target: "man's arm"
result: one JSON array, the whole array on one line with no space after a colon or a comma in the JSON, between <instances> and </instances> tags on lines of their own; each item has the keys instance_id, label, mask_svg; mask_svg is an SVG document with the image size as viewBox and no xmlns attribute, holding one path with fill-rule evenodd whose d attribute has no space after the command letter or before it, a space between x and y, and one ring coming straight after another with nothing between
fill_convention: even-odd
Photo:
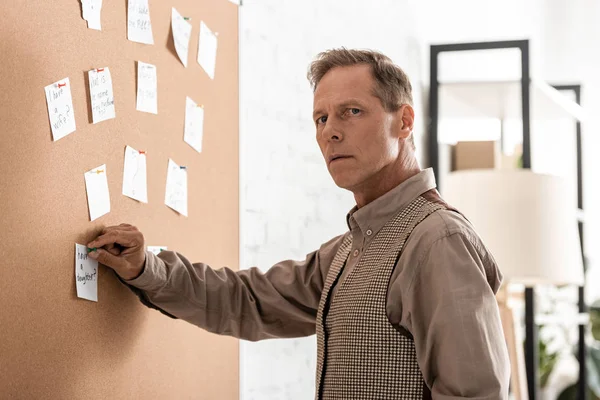
<instances>
[{"instance_id":1,"label":"man's arm","mask_svg":"<svg viewBox=\"0 0 600 400\"><path fill-rule=\"evenodd\" d=\"M403 299L403 305L406 309L407 328L414 337L418 361L426 383L431 388L433 400L469 399L488 400L507 400L510 372L509 359L494 291L488 282L486 273L495 269L494 261L488 253L478 252L472 240L463 233L458 232L439 238L426 251L417 266L412 284Z\"/></svg>"},{"instance_id":2,"label":"man's arm","mask_svg":"<svg viewBox=\"0 0 600 400\"><path fill-rule=\"evenodd\" d=\"M315 333L315 320L324 280L331 261L341 242L342 237L335 238L321 246L319 250L308 254L304 261L283 261L273 266L265 274L256 268L238 271L228 268L214 269L203 263L193 263L181 254L171 251L163 251L157 256L148 251L143 252L132 261L131 248L137 253L144 248L142 234L133 227L122 226L105 228L103 235L87 246L104 248L89 254L116 271L122 280L147 306L158 309L167 315L185 320L208 331L252 341L271 338L308 336ZM116 250L115 244L126 249L120 251Z\"/></svg>"}]
</instances>

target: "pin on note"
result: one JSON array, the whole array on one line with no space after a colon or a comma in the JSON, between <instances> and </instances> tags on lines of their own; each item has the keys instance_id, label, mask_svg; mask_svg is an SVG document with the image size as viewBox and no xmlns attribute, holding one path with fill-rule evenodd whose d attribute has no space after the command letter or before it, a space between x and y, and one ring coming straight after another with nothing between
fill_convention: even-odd
<instances>
[{"instance_id":1,"label":"pin on note","mask_svg":"<svg viewBox=\"0 0 600 400\"><path fill-rule=\"evenodd\" d=\"M114 94L113 93L112 80L110 71L108 67L104 67L91 70L88 72L90 93L90 97L93 123L95 124L106 120L115 118Z\"/></svg>"},{"instance_id":2,"label":"pin on note","mask_svg":"<svg viewBox=\"0 0 600 400\"><path fill-rule=\"evenodd\" d=\"M82 13L83 19L87 21L89 29L101 30L101 16L102 0L81 0L82 6Z\"/></svg>"},{"instance_id":3,"label":"pin on note","mask_svg":"<svg viewBox=\"0 0 600 400\"><path fill-rule=\"evenodd\" d=\"M138 82L137 99L136 110L150 113L157 114L157 73L156 66L139 61L138 62Z\"/></svg>"},{"instance_id":4,"label":"pin on note","mask_svg":"<svg viewBox=\"0 0 600 400\"><path fill-rule=\"evenodd\" d=\"M45 87L45 91L49 117L53 139L55 141L60 139L75 131L76 129L71 91L69 77Z\"/></svg>"},{"instance_id":5,"label":"pin on note","mask_svg":"<svg viewBox=\"0 0 600 400\"><path fill-rule=\"evenodd\" d=\"M171 23L175 50L180 60L186 68L187 66L188 58L189 42L191 37L192 25L188 22L191 18L184 17L174 8L172 8L172 14Z\"/></svg>"},{"instance_id":6,"label":"pin on note","mask_svg":"<svg viewBox=\"0 0 600 400\"><path fill-rule=\"evenodd\" d=\"M205 23L201 21L199 37L198 52L197 61L202 67L211 79L214 79L215 75L216 60L218 43L217 39L218 33L213 33Z\"/></svg>"},{"instance_id":7,"label":"pin on note","mask_svg":"<svg viewBox=\"0 0 600 400\"><path fill-rule=\"evenodd\" d=\"M151 252L156 255L157 255L161 252L167 250L167 246L147 246L147 250Z\"/></svg>"},{"instance_id":8,"label":"pin on note","mask_svg":"<svg viewBox=\"0 0 600 400\"><path fill-rule=\"evenodd\" d=\"M184 129L184 141L187 143L198 152L202 151L203 128L204 114L204 108L198 105L190 98L186 96L186 107Z\"/></svg>"},{"instance_id":9,"label":"pin on note","mask_svg":"<svg viewBox=\"0 0 600 400\"><path fill-rule=\"evenodd\" d=\"M84 299L97 302L98 300L98 292L97 288L98 280L98 262L88 256L88 251L86 246L75 243L75 272L77 296Z\"/></svg>"},{"instance_id":10,"label":"pin on note","mask_svg":"<svg viewBox=\"0 0 600 400\"><path fill-rule=\"evenodd\" d=\"M123 183L122 191L124 195L144 203L148 203L147 194L147 187L146 166L147 164L145 152L137 150L129 146L126 146L125 153Z\"/></svg>"},{"instance_id":11,"label":"pin on note","mask_svg":"<svg viewBox=\"0 0 600 400\"><path fill-rule=\"evenodd\" d=\"M110 200L106 169L106 165L102 165L85 173L85 180L88 204L90 221L92 221L110 212Z\"/></svg>"},{"instance_id":12,"label":"pin on note","mask_svg":"<svg viewBox=\"0 0 600 400\"><path fill-rule=\"evenodd\" d=\"M165 204L169 207L183 215L187 216L188 209L187 208L187 168L183 168L170 159L169 158L168 166L167 179L165 197Z\"/></svg>"},{"instance_id":13,"label":"pin on note","mask_svg":"<svg viewBox=\"0 0 600 400\"><path fill-rule=\"evenodd\" d=\"M153 39L152 27L151 23L149 5L148 0L128 0L128 40L146 44L154 44Z\"/></svg>"}]
</instances>

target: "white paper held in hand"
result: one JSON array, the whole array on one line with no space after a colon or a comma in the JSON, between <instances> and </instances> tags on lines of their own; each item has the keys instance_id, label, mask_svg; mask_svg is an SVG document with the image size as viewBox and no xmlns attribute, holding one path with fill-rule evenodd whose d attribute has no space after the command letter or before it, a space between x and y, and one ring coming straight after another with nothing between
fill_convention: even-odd
<instances>
[{"instance_id":1,"label":"white paper held in hand","mask_svg":"<svg viewBox=\"0 0 600 400\"><path fill-rule=\"evenodd\" d=\"M87 246L75 243L75 272L77 295L80 298L96 302L98 301L98 291L97 287L98 281L98 262L88 257Z\"/></svg>"},{"instance_id":2,"label":"white paper held in hand","mask_svg":"<svg viewBox=\"0 0 600 400\"><path fill-rule=\"evenodd\" d=\"M183 65L187 68L189 46L189 42L191 37L192 25L174 8L172 8L172 15L171 22L174 44L175 49L178 56Z\"/></svg>"},{"instance_id":3,"label":"white paper held in hand","mask_svg":"<svg viewBox=\"0 0 600 400\"><path fill-rule=\"evenodd\" d=\"M147 246L147 250L151 252L156 255L165 250L167 250L167 246Z\"/></svg>"},{"instance_id":4,"label":"white paper held in hand","mask_svg":"<svg viewBox=\"0 0 600 400\"><path fill-rule=\"evenodd\" d=\"M45 91L47 103L50 124L54 142L75 131L76 129L70 82L68 77L45 87Z\"/></svg>"},{"instance_id":5,"label":"white paper held in hand","mask_svg":"<svg viewBox=\"0 0 600 400\"><path fill-rule=\"evenodd\" d=\"M215 78L216 59L218 43L217 38L218 33L213 33L203 21L201 21L200 31L199 35L198 54L197 61L202 67L211 79Z\"/></svg>"},{"instance_id":6,"label":"white paper held in hand","mask_svg":"<svg viewBox=\"0 0 600 400\"><path fill-rule=\"evenodd\" d=\"M147 194L147 169L146 167L147 163L145 152L137 150L127 145L125 151L124 165L123 184L122 191L124 195L144 203L148 203Z\"/></svg>"},{"instance_id":7,"label":"white paper held in hand","mask_svg":"<svg viewBox=\"0 0 600 400\"><path fill-rule=\"evenodd\" d=\"M148 0L128 0L128 40L140 43L149 44L154 44L153 39L152 27L151 23L149 5Z\"/></svg>"},{"instance_id":8,"label":"white paper held in hand","mask_svg":"<svg viewBox=\"0 0 600 400\"><path fill-rule=\"evenodd\" d=\"M82 5L82 9L83 19L87 21L88 29L101 30L101 18L102 0L81 0Z\"/></svg>"},{"instance_id":9,"label":"white paper held in hand","mask_svg":"<svg viewBox=\"0 0 600 400\"><path fill-rule=\"evenodd\" d=\"M184 141L194 148L198 152L202 151L203 128L204 114L204 109L202 106L198 106L190 97L186 97L186 108L184 130Z\"/></svg>"},{"instance_id":10,"label":"white paper held in hand","mask_svg":"<svg viewBox=\"0 0 600 400\"><path fill-rule=\"evenodd\" d=\"M90 221L92 221L110 212L110 198L107 178L106 165L104 164L85 173L85 180L89 211Z\"/></svg>"},{"instance_id":11,"label":"white paper held in hand","mask_svg":"<svg viewBox=\"0 0 600 400\"><path fill-rule=\"evenodd\" d=\"M150 113L157 114L157 73L156 66L139 61L138 62L138 82L137 99L136 110Z\"/></svg>"},{"instance_id":12,"label":"white paper held in hand","mask_svg":"<svg viewBox=\"0 0 600 400\"><path fill-rule=\"evenodd\" d=\"M183 166L179 166L169 158L168 166L167 179L165 197L165 204L182 215L187 216L188 209L187 204L187 168Z\"/></svg>"},{"instance_id":13,"label":"white paper held in hand","mask_svg":"<svg viewBox=\"0 0 600 400\"><path fill-rule=\"evenodd\" d=\"M92 69L88 72L90 93L90 97L92 113L93 124L115 118L114 96L110 71L108 67Z\"/></svg>"}]
</instances>

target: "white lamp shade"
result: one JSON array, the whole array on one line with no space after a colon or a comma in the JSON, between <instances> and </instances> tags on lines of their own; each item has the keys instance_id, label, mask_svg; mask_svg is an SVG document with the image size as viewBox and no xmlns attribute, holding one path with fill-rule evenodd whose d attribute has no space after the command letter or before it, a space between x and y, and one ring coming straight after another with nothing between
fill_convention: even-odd
<instances>
[{"instance_id":1,"label":"white lamp shade","mask_svg":"<svg viewBox=\"0 0 600 400\"><path fill-rule=\"evenodd\" d=\"M445 200L464 214L471 223L493 255L507 281L529 285L538 284L572 284L583 285L583 265L577 225L576 204L567 184L562 177L538 174L527 169L507 170L482 169L458 171L448 174L442 188Z\"/></svg>"}]
</instances>

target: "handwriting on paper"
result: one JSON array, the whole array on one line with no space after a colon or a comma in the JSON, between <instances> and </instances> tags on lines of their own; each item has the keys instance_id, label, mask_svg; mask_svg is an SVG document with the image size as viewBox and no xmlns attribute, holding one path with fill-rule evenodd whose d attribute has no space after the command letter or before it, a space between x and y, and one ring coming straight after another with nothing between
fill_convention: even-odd
<instances>
[{"instance_id":1,"label":"handwriting on paper","mask_svg":"<svg viewBox=\"0 0 600 400\"><path fill-rule=\"evenodd\" d=\"M146 154L129 146L126 146L125 155L123 181L123 186L122 190L124 195L144 203L148 203L147 195Z\"/></svg>"},{"instance_id":2,"label":"handwriting on paper","mask_svg":"<svg viewBox=\"0 0 600 400\"><path fill-rule=\"evenodd\" d=\"M185 67L187 68L189 44L192 29L192 25L184 19L184 17L174 8L172 8L172 16L171 23L175 49L179 58Z\"/></svg>"},{"instance_id":3,"label":"handwriting on paper","mask_svg":"<svg viewBox=\"0 0 600 400\"><path fill-rule=\"evenodd\" d=\"M97 302L98 300L97 291L98 275L98 262L88 257L87 246L75 243L75 271L77 296L81 298Z\"/></svg>"},{"instance_id":4,"label":"handwriting on paper","mask_svg":"<svg viewBox=\"0 0 600 400\"><path fill-rule=\"evenodd\" d=\"M215 72L217 49L218 42L217 41L217 34L212 32L202 20L199 34L198 55L197 60L198 62L209 76L213 80L215 76Z\"/></svg>"},{"instance_id":5,"label":"handwriting on paper","mask_svg":"<svg viewBox=\"0 0 600 400\"><path fill-rule=\"evenodd\" d=\"M165 196L165 204L181 214L187 216L187 168L179 166L169 158L168 167L167 180Z\"/></svg>"},{"instance_id":6,"label":"handwriting on paper","mask_svg":"<svg viewBox=\"0 0 600 400\"><path fill-rule=\"evenodd\" d=\"M70 82L68 77L45 87L45 91L49 117L53 138L54 141L59 140L76 130Z\"/></svg>"},{"instance_id":7,"label":"handwriting on paper","mask_svg":"<svg viewBox=\"0 0 600 400\"><path fill-rule=\"evenodd\" d=\"M165 246L147 246L147 250L151 252L156 255L157 255L161 252L167 250L167 247Z\"/></svg>"},{"instance_id":8,"label":"handwriting on paper","mask_svg":"<svg viewBox=\"0 0 600 400\"><path fill-rule=\"evenodd\" d=\"M135 42L147 44L154 44L153 37L148 0L128 0L128 39Z\"/></svg>"},{"instance_id":9,"label":"handwriting on paper","mask_svg":"<svg viewBox=\"0 0 600 400\"><path fill-rule=\"evenodd\" d=\"M88 72L93 124L110 119L115 118L115 113L114 98L111 75L108 67L94 69Z\"/></svg>"},{"instance_id":10,"label":"handwriting on paper","mask_svg":"<svg viewBox=\"0 0 600 400\"><path fill-rule=\"evenodd\" d=\"M85 179L90 221L92 221L110 212L110 199L107 178L106 165L104 164L85 173Z\"/></svg>"},{"instance_id":11,"label":"handwriting on paper","mask_svg":"<svg viewBox=\"0 0 600 400\"><path fill-rule=\"evenodd\" d=\"M196 151L201 152L202 150L203 126L204 116L204 108L198 105L190 98L186 96L186 108L184 130L184 141L194 148Z\"/></svg>"},{"instance_id":12,"label":"handwriting on paper","mask_svg":"<svg viewBox=\"0 0 600 400\"><path fill-rule=\"evenodd\" d=\"M137 101L136 110L156 114L157 114L157 73L156 66L139 61L138 62L138 80Z\"/></svg>"},{"instance_id":13,"label":"handwriting on paper","mask_svg":"<svg viewBox=\"0 0 600 400\"><path fill-rule=\"evenodd\" d=\"M81 0L82 5L82 9L83 19L87 21L89 29L101 30L101 16L102 0Z\"/></svg>"}]
</instances>

